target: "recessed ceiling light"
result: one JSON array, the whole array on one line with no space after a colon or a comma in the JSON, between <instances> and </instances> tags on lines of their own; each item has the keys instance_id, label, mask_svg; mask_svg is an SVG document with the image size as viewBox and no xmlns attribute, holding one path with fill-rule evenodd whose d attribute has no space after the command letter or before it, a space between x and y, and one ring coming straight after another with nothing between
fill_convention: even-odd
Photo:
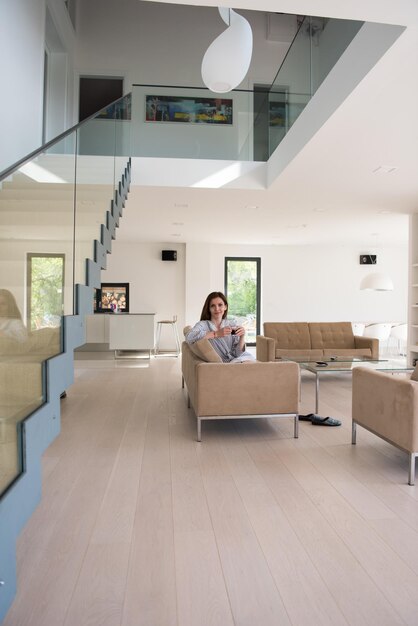
<instances>
[{"instance_id":1,"label":"recessed ceiling light","mask_svg":"<svg viewBox=\"0 0 418 626\"><path fill-rule=\"evenodd\" d=\"M389 174L395 172L398 168L398 166L386 165L382 165L375 168L372 172L375 174Z\"/></svg>"},{"instance_id":2,"label":"recessed ceiling light","mask_svg":"<svg viewBox=\"0 0 418 626\"><path fill-rule=\"evenodd\" d=\"M177 208L187 208L189 206L188 203L176 203L173 205Z\"/></svg>"},{"instance_id":3,"label":"recessed ceiling light","mask_svg":"<svg viewBox=\"0 0 418 626\"><path fill-rule=\"evenodd\" d=\"M246 205L245 208L248 209L257 209L260 207L257 205Z\"/></svg>"}]
</instances>

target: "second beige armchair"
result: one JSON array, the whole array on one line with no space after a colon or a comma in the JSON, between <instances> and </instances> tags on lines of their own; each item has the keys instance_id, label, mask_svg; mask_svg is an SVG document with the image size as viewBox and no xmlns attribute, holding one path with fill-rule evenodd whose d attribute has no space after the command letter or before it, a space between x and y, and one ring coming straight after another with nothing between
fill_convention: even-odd
<instances>
[{"instance_id":1,"label":"second beige armchair","mask_svg":"<svg viewBox=\"0 0 418 626\"><path fill-rule=\"evenodd\" d=\"M409 457L409 472L408 483L413 486L415 475L415 460L418 455L418 383L406 377L396 376L362 367L353 369L352 394L352 443L356 444L356 425L361 426L376 435L408 453Z\"/></svg>"}]
</instances>

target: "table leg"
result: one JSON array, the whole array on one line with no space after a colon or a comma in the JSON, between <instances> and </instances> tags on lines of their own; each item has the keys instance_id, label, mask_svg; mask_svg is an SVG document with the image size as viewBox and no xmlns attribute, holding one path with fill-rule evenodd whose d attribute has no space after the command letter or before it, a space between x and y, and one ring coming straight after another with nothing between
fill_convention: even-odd
<instances>
[{"instance_id":1,"label":"table leg","mask_svg":"<svg viewBox=\"0 0 418 626\"><path fill-rule=\"evenodd\" d=\"M316 389L315 408L315 414L317 415L319 412L319 374L320 373L316 372Z\"/></svg>"}]
</instances>

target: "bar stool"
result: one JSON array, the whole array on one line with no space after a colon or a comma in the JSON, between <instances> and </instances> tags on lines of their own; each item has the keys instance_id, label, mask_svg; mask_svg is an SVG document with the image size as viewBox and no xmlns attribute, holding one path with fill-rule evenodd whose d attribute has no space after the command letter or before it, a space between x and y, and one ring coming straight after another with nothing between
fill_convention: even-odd
<instances>
[{"instance_id":1,"label":"bar stool","mask_svg":"<svg viewBox=\"0 0 418 626\"><path fill-rule=\"evenodd\" d=\"M172 320L163 320L157 321L156 343L155 348L155 355L158 355L160 351L160 346L161 332L164 325L171 325L173 331L176 347L176 357L178 357L180 353L181 349L180 339L178 331L177 322L177 315L174 315Z\"/></svg>"}]
</instances>

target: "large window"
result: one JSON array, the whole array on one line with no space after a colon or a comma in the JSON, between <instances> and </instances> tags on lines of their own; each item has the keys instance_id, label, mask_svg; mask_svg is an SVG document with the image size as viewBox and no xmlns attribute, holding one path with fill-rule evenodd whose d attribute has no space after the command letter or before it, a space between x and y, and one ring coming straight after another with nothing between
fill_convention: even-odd
<instances>
[{"instance_id":1,"label":"large window","mask_svg":"<svg viewBox=\"0 0 418 626\"><path fill-rule=\"evenodd\" d=\"M261 258L237 257L225 257L225 293L227 297L229 306L228 316L236 318L239 324L245 327L246 331L246 341L247 345L255 345L256 335L260 333L260 320Z\"/></svg>"},{"instance_id":2,"label":"large window","mask_svg":"<svg viewBox=\"0 0 418 626\"><path fill-rule=\"evenodd\" d=\"M44 254L28 253L27 258L27 281L28 285L27 294L27 325L28 329L33 330L46 327L60 327L64 308L63 296L64 292L64 254Z\"/></svg>"}]
</instances>

